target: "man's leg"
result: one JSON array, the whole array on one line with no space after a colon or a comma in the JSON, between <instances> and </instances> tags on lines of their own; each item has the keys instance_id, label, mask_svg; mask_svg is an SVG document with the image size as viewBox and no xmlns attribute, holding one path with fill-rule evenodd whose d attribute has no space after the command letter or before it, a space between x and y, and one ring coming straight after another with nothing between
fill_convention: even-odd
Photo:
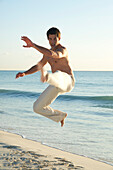
<instances>
[{"instance_id":1,"label":"man's leg","mask_svg":"<svg viewBox=\"0 0 113 170\"><path fill-rule=\"evenodd\" d=\"M35 102L33 106L34 112L38 113L50 119L51 119L56 122L61 122L61 126L63 126L64 122L65 117L66 119L67 113L62 112L58 110L55 110L49 106L57 97L60 93L61 95L61 93L60 89L55 87L51 85L49 85L45 90Z\"/></svg>"},{"instance_id":2,"label":"man's leg","mask_svg":"<svg viewBox=\"0 0 113 170\"><path fill-rule=\"evenodd\" d=\"M34 111L41 114L57 122L61 121L61 126L65 125L64 124L64 119L66 118L67 114L57 110L54 110L49 106L53 100L55 100L58 95L62 93L70 91L73 87L73 85L71 77L65 73L61 73L63 72L58 73L48 74L48 73L44 71L42 66L40 66L41 74L41 81L44 82L49 82L47 83L51 84L43 93L45 94L43 95L44 94L40 95L43 96L39 98L34 105ZM48 95L47 94L49 94L48 96L49 97L48 100L50 98L49 102L45 101L47 102L45 105L47 107L42 106L41 109L40 108L39 110L40 105L43 103L44 104L44 102L40 102L42 103L40 104L38 104L38 107L36 107L39 109L38 112L37 112L37 108L36 111L35 110L36 103L39 103L39 101L42 101L42 97L43 98ZM53 116L53 115L48 115L50 113L54 113L54 118L50 117ZM59 120L58 117L59 116L61 117L62 114L62 119ZM48 113L44 115L43 113L46 113L46 112ZM56 115L55 114L57 114L57 118L55 118ZM53 93L52 91L51 87L52 89L53 87ZM50 92L50 94L48 92L49 90ZM53 98L52 96L51 94L53 94ZM47 98L47 97L45 98L46 100ZM44 110L46 111L44 112L43 109ZM43 111L39 111L41 110Z\"/></svg>"}]
</instances>

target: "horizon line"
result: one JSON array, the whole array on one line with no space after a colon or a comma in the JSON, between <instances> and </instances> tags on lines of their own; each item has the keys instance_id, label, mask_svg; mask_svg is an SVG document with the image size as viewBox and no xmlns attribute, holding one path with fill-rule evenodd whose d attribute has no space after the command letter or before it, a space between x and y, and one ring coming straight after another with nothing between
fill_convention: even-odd
<instances>
[{"instance_id":1,"label":"horizon line","mask_svg":"<svg viewBox=\"0 0 113 170\"><path fill-rule=\"evenodd\" d=\"M100 71L107 72L113 71L113 70L75 70L75 69L72 71L95 71L95 72L97 71L100 72L98 71L102 72ZM25 71L21 69L22 70L10 69L0 69L0 71ZM45 70L48 71L52 71L50 70Z\"/></svg>"}]
</instances>

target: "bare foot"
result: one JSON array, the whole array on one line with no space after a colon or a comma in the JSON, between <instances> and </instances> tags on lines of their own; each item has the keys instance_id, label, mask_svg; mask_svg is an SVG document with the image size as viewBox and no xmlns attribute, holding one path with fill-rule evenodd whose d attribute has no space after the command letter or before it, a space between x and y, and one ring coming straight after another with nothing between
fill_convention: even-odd
<instances>
[{"instance_id":1,"label":"bare foot","mask_svg":"<svg viewBox=\"0 0 113 170\"><path fill-rule=\"evenodd\" d=\"M63 127L65 118L67 117L67 113L64 118L61 122L61 127Z\"/></svg>"}]
</instances>

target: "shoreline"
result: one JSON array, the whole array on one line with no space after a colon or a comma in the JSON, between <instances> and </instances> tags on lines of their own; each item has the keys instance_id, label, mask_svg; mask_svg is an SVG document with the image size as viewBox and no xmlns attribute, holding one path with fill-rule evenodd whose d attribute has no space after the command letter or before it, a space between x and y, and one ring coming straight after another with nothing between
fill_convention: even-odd
<instances>
[{"instance_id":1,"label":"shoreline","mask_svg":"<svg viewBox=\"0 0 113 170\"><path fill-rule=\"evenodd\" d=\"M38 168L44 169L44 168L48 169L59 168L69 169L84 170L101 170L99 169L106 170L113 170L113 166L110 165L104 162L101 162L97 160L83 156L78 155L51 147L47 145L38 142L34 140L27 139L17 134L14 134L6 131L0 130L0 153L1 157L0 162L0 168L4 169L5 168L13 169L13 168L17 167L21 169L23 165L23 169L25 167L29 169L29 168L33 169Z\"/></svg>"},{"instance_id":2,"label":"shoreline","mask_svg":"<svg viewBox=\"0 0 113 170\"><path fill-rule=\"evenodd\" d=\"M75 155L87 158L92 160L101 162L107 164L111 166L113 166L113 164L103 160L99 160L98 158L94 158L83 155L80 155L76 153L71 153L73 152L66 151L62 149L56 148L58 147L51 146L45 143L41 142L38 141L34 139L34 140L29 138L25 138L27 137L20 134L12 132L11 132L7 130L0 129L0 131L6 132L17 135L23 138L24 139L30 140L41 144L48 147L59 150L60 151L61 151Z\"/></svg>"}]
</instances>

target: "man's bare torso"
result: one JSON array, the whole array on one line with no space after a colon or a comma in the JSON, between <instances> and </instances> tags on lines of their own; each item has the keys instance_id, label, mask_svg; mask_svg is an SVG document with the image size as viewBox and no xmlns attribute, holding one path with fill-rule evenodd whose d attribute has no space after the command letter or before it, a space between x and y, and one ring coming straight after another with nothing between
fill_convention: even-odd
<instances>
[{"instance_id":1,"label":"man's bare torso","mask_svg":"<svg viewBox=\"0 0 113 170\"><path fill-rule=\"evenodd\" d=\"M66 48L65 50L64 47L60 45L57 46L59 47L54 48L56 49L52 51L55 51L56 53L56 51L61 49L62 47L64 50L66 55L64 57L58 58L54 58L46 56L45 56L48 63L50 64L51 68L51 69L53 73L59 70L60 71L65 72L70 75L72 75L72 70L69 64L68 56Z\"/></svg>"}]
</instances>

